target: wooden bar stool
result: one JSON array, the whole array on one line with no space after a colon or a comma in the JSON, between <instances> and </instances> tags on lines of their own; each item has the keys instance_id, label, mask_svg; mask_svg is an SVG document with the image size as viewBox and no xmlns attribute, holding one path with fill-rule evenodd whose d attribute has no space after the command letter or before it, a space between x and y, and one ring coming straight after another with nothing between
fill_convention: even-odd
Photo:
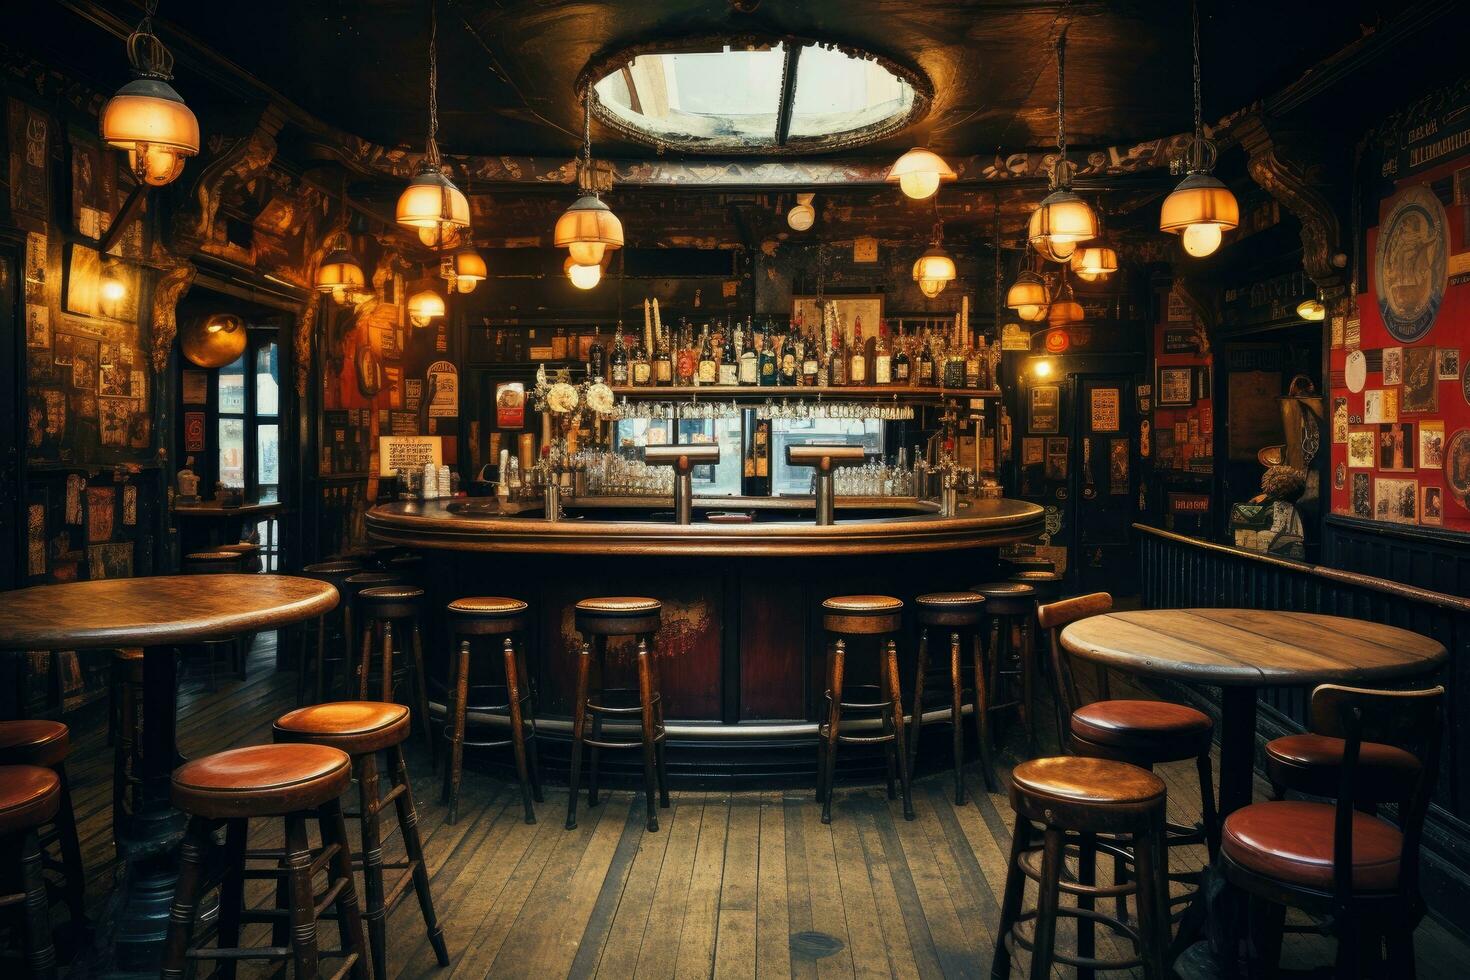
<instances>
[{"instance_id":1,"label":"wooden bar stool","mask_svg":"<svg viewBox=\"0 0 1470 980\"><path fill-rule=\"evenodd\" d=\"M2 766L0 770L0 851L15 855L15 864L4 870L3 880L17 880L22 890L12 894L0 894L0 907L22 905L26 976L53 980L57 975L57 961L49 915L49 903L43 871L44 858L38 830L57 817L61 802L61 784L57 774L48 768L33 766Z\"/></svg>"},{"instance_id":2,"label":"wooden bar stool","mask_svg":"<svg viewBox=\"0 0 1470 980\"><path fill-rule=\"evenodd\" d=\"M241 556L241 572L252 574L261 572L263 567L261 546L256 542L243 541L220 545L215 550L223 552L231 552Z\"/></svg>"},{"instance_id":3,"label":"wooden bar stool","mask_svg":"<svg viewBox=\"0 0 1470 980\"><path fill-rule=\"evenodd\" d=\"M536 823L533 801L542 802L536 741L533 689L524 658L524 645L516 646L515 635L525 633L527 604L519 599L500 597L466 597L447 604L452 643L447 686L445 735L449 748L443 795L448 807L448 823L453 824L457 821L464 746L480 748L512 746L522 795L526 823ZM503 637L500 661L503 667L505 701L478 705L469 705L472 641L476 637ZM483 715L505 715L511 732L508 739L465 741L467 712Z\"/></svg>"},{"instance_id":4,"label":"wooden bar stool","mask_svg":"<svg viewBox=\"0 0 1470 980\"><path fill-rule=\"evenodd\" d=\"M342 611L345 640L345 654L349 670L346 695L350 696L355 693L360 665L356 658L360 655L360 628L354 628L358 621L357 596L363 589L375 587L406 584L400 576L370 569L348 575L339 591L342 595L339 607Z\"/></svg>"},{"instance_id":5,"label":"wooden bar stool","mask_svg":"<svg viewBox=\"0 0 1470 980\"><path fill-rule=\"evenodd\" d=\"M341 598L336 609L315 619L304 622L299 631L300 648L297 699L298 706L326 701L326 670L329 662L341 664L345 674L351 663L351 637L347 579L363 570L356 561L332 561L306 565L299 571L301 576L327 582L336 588ZM329 656L327 649L329 623L335 623L340 633L341 646L335 645L338 653ZM310 676L314 671L316 683L311 687ZM307 700L308 691L313 691L312 701Z\"/></svg>"},{"instance_id":6,"label":"wooden bar stool","mask_svg":"<svg viewBox=\"0 0 1470 980\"><path fill-rule=\"evenodd\" d=\"M992 701L985 710L990 714L1015 708L1027 733L1028 742L1033 751L1037 744L1035 705L1036 656L1035 649L1036 592L1030 584L1023 582L992 582L976 586L971 590L985 597L985 610L988 616L990 639L987 652L989 677L987 692ZM1020 688L1009 700L997 703L1002 678L1008 678Z\"/></svg>"},{"instance_id":7,"label":"wooden bar stool","mask_svg":"<svg viewBox=\"0 0 1470 980\"><path fill-rule=\"evenodd\" d=\"M173 772L171 791L173 805L189 816L167 933L161 978L183 980L197 960L219 960L219 975L231 980L239 960L292 960L296 978L319 978L321 957L341 957L342 967L331 976L351 975L358 980L369 978L362 917L353 880L353 858L339 799L351 783L352 763L345 751L325 746L272 744L228 750L188 762ZM284 822L285 850L251 855L246 849L249 820L279 816ZM201 900L216 885L220 891L216 949L190 945ZM277 880L278 908L265 910L246 909L243 888L247 877ZM320 951L317 932L323 911L335 907L341 948ZM272 946L239 948L241 924L271 922ZM314 852L309 842L307 820L317 820L322 847ZM251 860L276 857L275 867L247 867ZM313 880L327 870L326 889L317 894ZM220 827L225 831L223 848L215 842Z\"/></svg>"},{"instance_id":8,"label":"wooden bar stool","mask_svg":"<svg viewBox=\"0 0 1470 980\"><path fill-rule=\"evenodd\" d=\"M651 598L624 596L584 599L575 606L575 627L584 639L579 654L566 830L577 827L576 810L583 745L590 746L588 806L596 806L599 754L601 749L642 748L648 831L658 831L655 786L659 796L659 806L670 806L665 773L664 745L666 734L653 642L661 623L661 602ZM636 637L637 703L628 707L605 704L606 696L618 693L603 684L608 637ZM602 716L622 717L638 715L642 725L639 739L606 740L602 738ZM589 690L595 660L597 675L596 692ZM587 714L593 716L591 738L586 735Z\"/></svg>"},{"instance_id":9,"label":"wooden bar stool","mask_svg":"<svg viewBox=\"0 0 1470 980\"><path fill-rule=\"evenodd\" d=\"M58 807L49 827L42 832L39 841L46 867L61 872L64 884L63 891L73 924L84 925L87 921L85 902L85 873L65 763L69 753L69 728L64 723L41 719L0 721L0 767L31 766L48 769L56 774L59 785ZM47 851L52 842L58 845L61 860L53 861Z\"/></svg>"},{"instance_id":10,"label":"wooden bar stool","mask_svg":"<svg viewBox=\"0 0 1470 980\"><path fill-rule=\"evenodd\" d=\"M342 750L350 755L359 793L359 823L365 899L364 915L375 977L387 977L386 920L412 885L415 890L430 942L440 967L450 964L441 926L437 922L418 826L418 818L402 746L410 731L409 709L401 705L361 701L332 703L300 708L279 717L273 725L275 742L320 745ZM405 861L384 863L379 813L390 803L394 804L406 855ZM385 795L380 792L379 753L386 754L393 788ZM404 871L385 892L383 869Z\"/></svg>"},{"instance_id":11,"label":"wooden bar stool","mask_svg":"<svg viewBox=\"0 0 1470 980\"><path fill-rule=\"evenodd\" d=\"M986 695L981 634L984 621L984 597L974 592L926 593L915 598L916 617L920 630L913 700L912 727L908 737L908 773L913 777L923 723L923 700L928 662L928 644L930 627L949 628L950 719L952 730L955 805L965 805L963 720L962 639L967 632L971 640L971 662L974 674L974 713L982 772L988 788L994 790L995 782L991 766L987 713L984 709Z\"/></svg>"},{"instance_id":12,"label":"wooden bar stool","mask_svg":"<svg viewBox=\"0 0 1470 980\"><path fill-rule=\"evenodd\" d=\"M1018 947L1031 951L1030 977L1034 980L1051 977L1054 962L1077 967L1080 978L1090 978L1094 970L1143 968L1145 977L1156 980L1169 976L1167 958L1170 924L1163 844L1166 787L1156 775L1127 763L1071 756L1029 760L1012 769L1010 799L1016 818L991 973L992 980L1004 980L1010 975L1012 956ZM1095 867L1100 835L1106 848L1129 850L1137 872L1133 881L1104 886L1096 885ZM1134 941L1137 957L1116 962L1095 958L1094 929L1098 922ZM1094 904L1099 897L1122 897L1135 894L1138 913L1135 925L1097 911ZM1076 918L1078 939L1075 956L1055 950L1057 917ZM1038 907L1021 910L1026 878L1038 882ZM1064 867L1068 850L1075 848L1079 870L1074 880ZM1076 896L1076 906L1059 904L1060 893ZM1042 826L1040 846L1036 842L1035 823Z\"/></svg>"},{"instance_id":13,"label":"wooden bar stool","mask_svg":"<svg viewBox=\"0 0 1470 980\"><path fill-rule=\"evenodd\" d=\"M423 589L406 585L383 585L362 589L355 595L362 635L362 655L358 667L358 698L368 700L375 652L378 653L379 701L392 703L400 681L407 681L413 688L413 702L431 758L436 758L428 705L420 625L424 596ZM411 643L408 649L412 661L411 669L399 667L395 662L395 623L406 624ZM381 638L375 651L374 635Z\"/></svg>"},{"instance_id":14,"label":"wooden bar stool","mask_svg":"<svg viewBox=\"0 0 1470 980\"><path fill-rule=\"evenodd\" d=\"M824 626L829 636L825 697L826 722L819 724L819 769L817 795L823 806L822 823L830 823L837 746L841 743L884 745L887 761L889 799L896 798L894 779L895 771L901 788L905 819L914 820L907 759L904 749L904 725L895 636L901 629L903 601L889 596L857 595L830 598L823 603ZM843 702L848 638L855 636L875 637L878 644L878 669L877 700L870 702ZM840 730L843 710L876 711L882 721L881 735L844 735Z\"/></svg>"},{"instance_id":15,"label":"wooden bar stool","mask_svg":"<svg viewBox=\"0 0 1470 980\"><path fill-rule=\"evenodd\" d=\"M136 773L141 762L143 693L144 689L144 651L134 647L115 650L111 662L110 692L112 710L117 720L113 743L114 754L112 780L112 824L116 853L122 858L124 840L129 820L137 805L137 795L141 782Z\"/></svg>"},{"instance_id":16,"label":"wooden bar stool","mask_svg":"<svg viewBox=\"0 0 1470 980\"><path fill-rule=\"evenodd\" d=\"M1061 593L1064 582L1063 574L1051 569L1027 568L1012 573L1006 581L1030 585L1033 589L1035 601L1039 603L1049 602L1061 597Z\"/></svg>"},{"instance_id":17,"label":"wooden bar stool","mask_svg":"<svg viewBox=\"0 0 1470 980\"><path fill-rule=\"evenodd\" d=\"M216 549L185 554L182 559L181 570L183 574L239 574L245 572L244 555L233 551ZM216 655L223 651L227 657L230 668L237 678L244 679L246 675L246 660L248 651L243 637L237 635L223 640L205 640L197 642L209 658L208 690L213 691L217 688L216 667Z\"/></svg>"}]
</instances>

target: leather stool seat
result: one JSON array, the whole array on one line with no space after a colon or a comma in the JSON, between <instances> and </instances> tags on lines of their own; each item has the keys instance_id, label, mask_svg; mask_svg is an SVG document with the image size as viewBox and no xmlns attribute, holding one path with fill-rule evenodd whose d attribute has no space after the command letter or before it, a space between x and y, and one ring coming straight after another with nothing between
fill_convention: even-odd
<instances>
[{"instance_id":1,"label":"leather stool seat","mask_svg":"<svg viewBox=\"0 0 1470 980\"><path fill-rule=\"evenodd\" d=\"M1222 853L1237 865L1249 871L1308 888L1331 892L1333 885L1334 827L1336 808L1334 804L1302 801L1267 801L1248 805L1225 818L1221 846ZM1397 888L1402 839L1399 829L1367 813L1352 811L1352 876L1354 889L1365 891L1390 891Z\"/></svg>"},{"instance_id":2,"label":"leather stool seat","mask_svg":"<svg viewBox=\"0 0 1470 980\"><path fill-rule=\"evenodd\" d=\"M1165 796L1166 786L1159 777L1148 771L1127 763L1079 756L1063 756L1030 760L1017 765L1012 771L1012 797L1018 793L1062 802L1093 805L1142 803Z\"/></svg>"},{"instance_id":3,"label":"leather stool seat","mask_svg":"<svg viewBox=\"0 0 1470 980\"><path fill-rule=\"evenodd\" d=\"M190 761L175 770L172 779L172 796L174 804L188 813L204 817L221 818L281 815L315 808L341 795L351 783L351 767L349 755L338 749L312 744L271 744L231 749Z\"/></svg>"},{"instance_id":4,"label":"leather stool seat","mask_svg":"<svg viewBox=\"0 0 1470 980\"><path fill-rule=\"evenodd\" d=\"M69 749L69 727L61 722L37 719L6 721L0 722L0 765L24 765L51 768L65 761Z\"/></svg>"},{"instance_id":5,"label":"leather stool seat","mask_svg":"<svg viewBox=\"0 0 1470 980\"><path fill-rule=\"evenodd\" d=\"M1064 575L1051 569L1024 569L1013 573L1008 577L1008 581L1014 583L1057 583L1063 581Z\"/></svg>"},{"instance_id":6,"label":"leather stool seat","mask_svg":"<svg viewBox=\"0 0 1470 980\"><path fill-rule=\"evenodd\" d=\"M988 600L1011 598L1018 599L1033 598L1034 590L1030 585L1023 582L1007 581L985 583L974 586L971 591L978 593Z\"/></svg>"},{"instance_id":7,"label":"leather stool seat","mask_svg":"<svg viewBox=\"0 0 1470 980\"><path fill-rule=\"evenodd\" d=\"M903 609L902 601L894 597L878 595L849 595L829 598L823 602L823 608L830 611L852 614L887 614Z\"/></svg>"},{"instance_id":8,"label":"leather stool seat","mask_svg":"<svg viewBox=\"0 0 1470 980\"><path fill-rule=\"evenodd\" d=\"M218 546L215 550L223 552L228 552L248 556L257 554L260 550L260 544L253 542L237 542Z\"/></svg>"},{"instance_id":9,"label":"leather stool seat","mask_svg":"<svg viewBox=\"0 0 1470 980\"><path fill-rule=\"evenodd\" d=\"M402 576L392 573L377 571L358 571L346 579L346 584L355 588L363 589L377 586L396 585L402 583Z\"/></svg>"},{"instance_id":10,"label":"leather stool seat","mask_svg":"<svg viewBox=\"0 0 1470 980\"><path fill-rule=\"evenodd\" d=\"M351 560L338 560L321 562L307 565L300 570L303 575L313 575L329 576L350 574L363 571L361 564Z\"/></svg>"},{"instance_id":11,"label":"leather stool seat","mask_svg":"<svg viewBox=\"0 0 1470 980\"><path fill-rule=\"evenodd\" d=\"M36 828L52 820L57 814L61 800L60 778L53 770L38 766L15 765L0 767L0 834L10 834Z\"/></svg>"},{"instance_id":12,"label":"leather stool seat","mask_svg":"<svg viewBox=\"0 0 1470 980\"><path fill-rule=\"evenodd\" d=\"M528 604L521 600L505 597L486 596L482 597L468 597L457 599L449 603L447 608L452 613L458 613L483 616L508 616L522 613L528 609Z\"/></svg>"},{"instance_id":13,"label":"leather stool seat","mask_svg":"<svg viewBox=\"0 0 1470 980\"><path fill-rule=\"evenodd\" d=\"M985 601L985 597L972 591L929 593L917 596L914 601L917 606L950 609L973 607L975 611L979 611Z\"/></svg>"},{"instance_id":14,"label":"leather stool seat","mask_svg":"<svg viewBox=\"0 0 1470 980\"><path fill-rule=\"evenodd\" d=\"M577 612L605 615L644 615L661 610L661 603L657 600L645 597L625 596L613 596L584 599L578 602L575 607Z\"/></svg>"},{"instance_id":15,"label":"leather stool seat","mask_svg":"<svg viewBox=\"0 0 1470 980\"><path fill-rule=\"evenodd\" d=\"M276 742L306 742L334 747L352 755L380 751L403 742L410 732L410 710L401 704L370 701L343 701L304 707L281 716L273 723Z\"/></svg>"},{"instance_id":16,"label":"leather stool seat","mask_svg":"<svg viewBox=\"0 0 1470 980\"><path fill-rule=\"evenodd\" d=\"M218 563L223 564L240 562L242 557L240 553L219 548L211 550L188 553L183 556L183 561L187 563L203 564L210 563Z\"/></svg>"},{"instance_id":17,"label":"leather stool seat","mask_svg":"<svg viewBox=\"0 0 1470 980\"><path fill-rule=\"evenodd\" d=\"M413 586L397 584L374 586L362 589L358 594L359 599L370 601L375 600L405 600L422 598L425 594L423 589Z\"/></svg>"},{"instance_id":18,"label":"leather stool seat","mask_svg":"<svg viewBox=\"0 0 1470 980\"><path fill-rule=\"evenodd\" d=\"M1280 736L1265 745L1268 769L1273 781L1286 788L1323 796L1335 796L1340 790L1340 774L1345 746L1344 739L1311 733ZM1361 798L1383 803L1401 797L1419 776L1422 764L1413 754L1397 746L1365 741L1360 744L1356 790Z\"/></svg>"},{"instance_id":19,"label":"leather stool seat","mask_svg":"<svg viewBox=\"0 0 1470 980\"><path fill-rule=\"evenodd\" d=\"M1185 759L1196 757L1212 737L1213 723L1209 716L1189 706L1163 701L1117 699L1090 703L1077 709L1071 716L1071 731L1075 737L1095 744L1121 749L1137 749L1156 757Z\"/></svg>"}]
</instances>

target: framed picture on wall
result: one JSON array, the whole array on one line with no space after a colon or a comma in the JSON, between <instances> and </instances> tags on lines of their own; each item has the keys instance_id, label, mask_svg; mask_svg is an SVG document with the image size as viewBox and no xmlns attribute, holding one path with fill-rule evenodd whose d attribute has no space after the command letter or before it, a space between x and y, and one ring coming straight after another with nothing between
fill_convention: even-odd
<instances>
[{"instance_id":1,"label":"framed picture on wall","mask_svg":"<svg viewBox=\"0 0 1470 980\"><path fill-rule=\"evenodd\" d=\"M1438 383L1437 350L1433 347L1410 347L1404 349L1404 357L1402 391L1399 407L1404 413L1431 413L1438 410Z\"/></svg>"},{"instance_id":2,"label":"framed picture on wall","mask_svg":"<svg viewBox=\"0 0 1470 980\"><path fill-rule=\"evenodd\" d=\"M1195 368L1188 366L1179 367L1159 367L1158 372L1158 406L1163 407L1188 407L1194 405L1195 381Z\"/></svg>"},{"instance_id":3,"label":"framed picture on wall","mask_svg":"<svg viewBox=\"0 0 1470 980\"><path fill-rule=\"evenodd\" d=\"M1416 467L1415 457L1417 448L1413 423L1405 422L1380 424L1378 436L1378 466L1381 470L1393 472L1413 471Z\"/></svg>"},{"instance_id":4,"label":"framed picture on wall","mask_svg":"<svg viewBox=\"0 0 1470 980\"><path fill-rule=\"evenodd\" d=\"M1374 517L1379 520L1393 523L1418 524L1418 480L1380 477L1374 480Z\"/></svg>"},{"instance_id":5,"label":"framed picture on wall","mask_svg":"<svg viewBox=\"0 0 1470 980\"><path fill-rule=\"evenodd\" d=\"M828 295L823 298L835 311L844 337L849 343L854 339L856 331L860 328L863 337L877 336L883 318L884 298L881 293L866 295ZM820 332L824 321L816 296L793 296L793 323L798 318L805 327L814 327Z\"/></svg>"},{"instance_id":6,"label":"framed picture on wall","mask_svg":"<svg viewBox=\"0 0 1470 980\"><path fill-rule=\"evenodd\" d=\"M1441 487L1427 485L1421 488L1420 522L1427 525L1443 525L1443 491Z\"/></svg>"},{"instance_id":7,"label":"framed picture on wall","mask_svg":"<svg viewBox=\"0 0 1470 980\"><path fill-rule=\"evenodd\" d=\"M1054 434L1059 432L1059 410L1060 388L1054 385L1033 386L1029 393L1029 409L1028 430L1034 434Z\"/></svg>"}]
</instances>

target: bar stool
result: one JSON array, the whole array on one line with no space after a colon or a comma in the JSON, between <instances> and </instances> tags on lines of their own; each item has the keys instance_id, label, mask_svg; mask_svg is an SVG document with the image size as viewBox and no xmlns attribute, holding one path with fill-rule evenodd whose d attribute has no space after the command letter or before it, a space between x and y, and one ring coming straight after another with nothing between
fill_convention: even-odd
<instances>
[{"instance_id":1,"label":"bar stool","mask_svg":"<svg viewBox=\"0 0 1470 980\"><path fill-rule=\"evenodd\" d=\"M245 572L244 556L238 552L217 549L190 553L183 556L181 567L183 574L239 574ZM209 657L209 671L208 690L216 690L216 654L223 649L226 653L232 672L240 679L245 679L247 650L241 636L237 635L223 640L208 640L196 641Z\"/></svg>"},{"instance_id":2,"label":"bar stool","mask_svg":"<svg viewBox=\"0 0 1470 980\"><path fill-rule=\"evenodd\" d=\"M955 805L965 804L964 765L964 744L962 710L963 695L961 642L963 634L968 633L971 639L971 661L974 673L974 712L982 770L987 786L993 790L995 783L990 761L989 735L987 722L985 676L981 643L981 628L984 621L984 597L974 592L926 593L915 598L916 616L920 631L913 699L912 727L908 737L907 768L912 779L923 725L923 700L928 660L929 627L949 628L950 721L952 729Z\"/></svg>"},{"instance_id":3,"label":"bar stool","mask_svg":"<svg viewBox=\"0 0 1470 980\"><path fill-rule=\"evenodd\" d=\"M654 797L657 786L660 807L670 806L666 780L664 752L666 733L653 642L661 623L661 602L652 598L623 596L585 599L577 603L574 612L575 629L583 636L578 666L566 830L577 827L576 808L583 745L590 746L588 806L596 806L599 756L600 749L642 748L648 831L657 831L658 823ZM603 684L608 637L636 637L637 705L616 707L602 702L607 695L618 693ZM636 740L603 740L602 735L602 716L641 716L640 737ZM598 678L596 692L589 690L595 658ZM593 716L591 738L585 733L588 712Z\"/></svg>"},{"instance_id":4,"label":"bar stool","mask_svg":"<svg viewBox=\"0 0 1470 980\"><path fill-rule=\"evenodd\" d=\"M219 960L226 980L234 975L234 964L243 959L293 960L296 978L318 978L322 956L341 957L343 967L331 975L367 980L369 974L362 921L353 878L353 858L339 799L351 783L352 763L346 752L328 746L275 744L231 749L191 761L176 769L172 778L172 804L189 816L169 922L160 977L183 980L197 960ZM217 949L190 945L201 898L216 885L220 888ZM245 849L250 819L282 817L285 845L282 851L252 854ZM272 910L247 909L243 898L246 878L276 878L278 907ZM335 906L341 948L319 951L317 929L323 911ZM270 922L273 928L270 947L238 947L241 923ZM316 819L323 847L315 854L309 842L307 820ZM276 867L246 867L251 860L277 857ZM313 878L327 870L327 885L318 898ZM224 845L216 844L216 832L224 827Z\"/></svg>"},{"instance_id":5,"label":"bar stool","mask_svg":"<svg viewBox=\"0 0 1470 980\"><path fill-rule=\"evenodd\" d=\"M454 600L447 605L452 641L447 688L445 738L450 743L442 797L448 806L448 824L456 823L464 746L480 748L512 746L523 799L525 823L536 823L533 801L543 802L539 776L532 684L524 661L524 646L517 648L513 635L525 633L527 603L512 597L467 597ZM469 705L472 638L504 636L501 646L506 698L504 703ZM509 739L465 741L466 715L472 711L478 714L506 715L510 731Z\"/></svg>"},{"instance_id":6,"label":"bar stool","mask_svg":"<svg viewBox=\"0 0 1470 980\"><path fill-rule=\"evenodd\" d=\"M301 708L277 718L273 727L275 742L327 746L349 754L359 793L358 819L361 843L361 863L365 885L365 919L375 977L387 977L386 920L411 885L415 890L430 942L440 967L450 964L441 926L437 922L418 826L418 818L402 746L410 731L410 711L402 705L360 701L331 703ZM379 813L392 801L407 858L402 862L384 863ZM380 792L379 752L386 754L393 788L385 795ZM403 873L385 893L383 869L403 869Z\"/></svg>"},{"instance_id":7,"label":"bar stool","mask_svg":"<svg viewBox=\"0 0 1470 980\"><path fill-rule=\"evenodd\" d=\"M895 635L900 631L903 603L898 598L876 595L854 595L830 598L823 602L824 627L829 636L825 697L827 721L819 725L819 770L817 794L823 805L822 823L830 823L837 746L841 743L860 744L883 744L887 759L889 799L895 799L894 771L901 786L905 819L914 820L907 759L904 749L904 727ZM848 637L869 635L878 641L878 700L871 702L847 702L843 701ZM882 723L882 735L844 735L840 731L843 710L877 711Z\"/></svg>"},{"instance_id":8,"label":"bar stool","mask_svg":"<svg viewBox=\"0 0 1470 980\"><path fill-rule=\"evenodd\" d=\"M1150 980L1168 977L1169 910L1163 846L1166 791L1163 781L1148 771L1117 761L1070 756L1029 760L1013 768L1009 798L1016 816L991 975L996 980L1009 977L1016 947L1031 951L1031 978L1050 978L1054 961L1077 967L1080 977L1089 977L1095 969L1130 969L1141 965ZM1095 868L1100 836L1106 837L1104 848L1130 851L1137 871L1134 882L1097 886ZM1095 959L1094 928L1098 922L1134 941L1137 957L1119 962ZM1136 926L1094 910L1097 897L1117 897L1120 905L1127 894L1135 894L1138 911ZM1076 918L1078 939L1076 956L1055 950L1057 916ZM1038 908L1021 911L1026 877L1039 885ZM1079 869L1075 880L1068 876L1065 861L1069 848L1076 848ZM1076 896L1076 906L1059 905L1061 892ZM1036 844L1034 824L1043 825L1040 847Z\"/></svg>"},{"instance_id":9,"label":"bar stool","mask_svg":"<svg viewBox=\"0 0 1470 980\"><path fill-rule=\"evenodd\" d=\"M988 668L989 672L988 695L993 699L998 697L1001 678L1006 677L1019 682L1020 694L1008 701L988 704L986 711L992 713L1015 708L1027 732L1028 741L1033 750L1037 743L1035 724L1035 685L1036 661L1034 637L1036 610L1034 586L1024 582L992 582L975 586L971 591L984 595L989 624Z\"/></svg>"},{"instance_id":10,"label":"bar stool","mask_svg":"<svg viewBox=\"0 0 1470 980\"><path fill-rule=\"evenodd\" d=\"M363 570L347 576L340 591L341 599L339 606L342 610L348 673L347 695L351 696L361 665L353 659L361 652L356 646L360 639L360 631L354 631L354 625L358 618L357 605L357 596L363 589L382 586L406 584L401 576L381 571Z\"/></svg>"},{"instance_id":11,"label":"bar stool","mask_svg":"<svg viewBox=\"0 0 1470 980\"><path fill-rule=\"evenodd\" d=\"M297 699L298 707L310 703L322 703L326 698L326 673L328 660L342 664L345 670L351 662L351 645L347 593L347 579L362 571L362 565L353 561L332 561L306 565L299 571L301 576L328 583L337 589L340 598L337 608L303 624L299 632L300 649ZM328 657L326 646L329 617L339 624L341 644L338 656ZM309 675L313 669L315 673L314 699L307 702ZM313 638L315 650L311 653Z\"/></svg>"},{"instance_id":12,"label":"bar stool","mask_svg":"<svg viewBox=\"0 0 1470 980\"><path fill-rule=\"evenodd\" d=\"M53 980L57 975L57 962L49 915L49 904L43 872L43 854L38 835L38 830L57 816L61 802L61 787L59 777L50 769L36 766L0 766L0 844L4 854L15 854L15 864L4 870L3 880L17 880L22 890L16 893L0 895L0 906L22 905L26 975Z\"/></svg>"},{"instance_id":13,"label":"bar stool","mask_svg":"<svg viewBox=\"0 0 1470 980\"><path fill-rule=\"evenodd\" d=\"M252 574L262 572L262 549L258 543L245 541L221 545L214 550L239 554L241 558L241 572Z\"/></svg>"},{"instance_id":14,"label":"bar stool","mask_svg":"<svg viewBox=\"0 0 1470 980\"><path fill-rule=\"evenodd\" d=\"M381 636L381 644L376 651L379 657L380 702L393 703L399 679L407 680L413 687L414 704L431 758L435 760L435 748L428 706L420 624L424 595L423 589L406 585L383 585L362 589L357 593L356 600L362 621L362 656L358 668L358 698L368 700L375 648L373 642L375 634ZM411 640L412 672L394 665L394 623L406 623Z\"/></svg>"},{"instance_id":15,"label":"bar stool","mask_svg":"<svg viewBox=\"0 0 1470 980\"><path fill-rule=\"evenodd\" d=\"M144 683L144 651L134 647L115 650L110 665L110 695L117 722L113 744L114 754L112 780L112 824L116 853L122 858L124 833L137 802L136 794L142 781L135 775L141 758L142 730L142 711Z\"/></svg>"},{"instance_id":16,"label":"bar stool","mask_svg":"<svg viewBox=\"0 0 1470 980\"><path fill-rule=\"evenodd\" d=\"M0 721L0 767L31 766L48 769L56 774L59 785L58 807L50 828L41 834L39 841L46 866L63 874L64 892L72 923L79 925L87 923L85 903L85 874L65 762L69 752L69 728L64 723L41 719ZM59 862L52 861L46 851L52 843L57 843L61 858Z\"/></svg>"},{"instance_id":17,"label":"bar stool","mask_svg":"<svg viewBox=\"0 0 1470 980\"><path fill-rule=\"evenodd\" d=\"M1031 586L1035 594L1035 601L1039 603L1048 602L1060 597L1064 579L1063 573L1048 569L1027 568L1013 573L1008 577L1007 582L1027 584Z\"/></svg>"}]
</instances>

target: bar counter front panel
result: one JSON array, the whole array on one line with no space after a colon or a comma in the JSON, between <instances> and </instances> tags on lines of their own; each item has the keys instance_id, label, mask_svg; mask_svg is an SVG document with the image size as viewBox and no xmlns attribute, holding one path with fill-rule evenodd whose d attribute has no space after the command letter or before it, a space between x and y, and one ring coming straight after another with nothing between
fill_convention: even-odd
<instances>
[{"instance_id":1,"label":"bar counter front panel","mask_svg":"<svg viewBox=\"0 0 1470 980\"><path fill-rule=\"evenodd\" d=\"M538 730L544 763L561 770L567 763L580 636L574 628L573 609L578 600L603 595L645 595L663 602L663 623L656 639L656 660L670 731L669 773L683 784L766 785L785 779L809 781L815 769L815 726L822 699L826 641L820 603L835 594L893 594L910 604L919 593L965 588L996 576L996 548L1033 538L1042 531L1042 509L1017 500L968 500L956 517L942 517L930 503L840 500L835 525L815 527L810 498L697 499L693 524L675 525L665 503L624 499L569 505L566 519L549 523L535 511L505 513L482 499L382 504L367 513L368 533L378 542L411 548L425 554L431 702L441 705L449 641L442 609L454 597L502 594L523 599L533 606L526 661L536 681ZM605 687L635 688L631 640L609 642ZM873 641L852 643L847 672L858 683L877 683ZM603 768L610 776L639 778L637 753L603 753ZM909 608L900 645L905 689L911 684L917 637ZM853 775L881 773L882 755L850 752L842 759ZM497 660L476 648L471 684L498 680ZM467 761L496 768L509 765L509 753L492 749ZM753 514L751 523L715 523L707 519L712 510ZM947 760L948 733L936 725L935 748Z\"/></svg>"}]
</instances>

